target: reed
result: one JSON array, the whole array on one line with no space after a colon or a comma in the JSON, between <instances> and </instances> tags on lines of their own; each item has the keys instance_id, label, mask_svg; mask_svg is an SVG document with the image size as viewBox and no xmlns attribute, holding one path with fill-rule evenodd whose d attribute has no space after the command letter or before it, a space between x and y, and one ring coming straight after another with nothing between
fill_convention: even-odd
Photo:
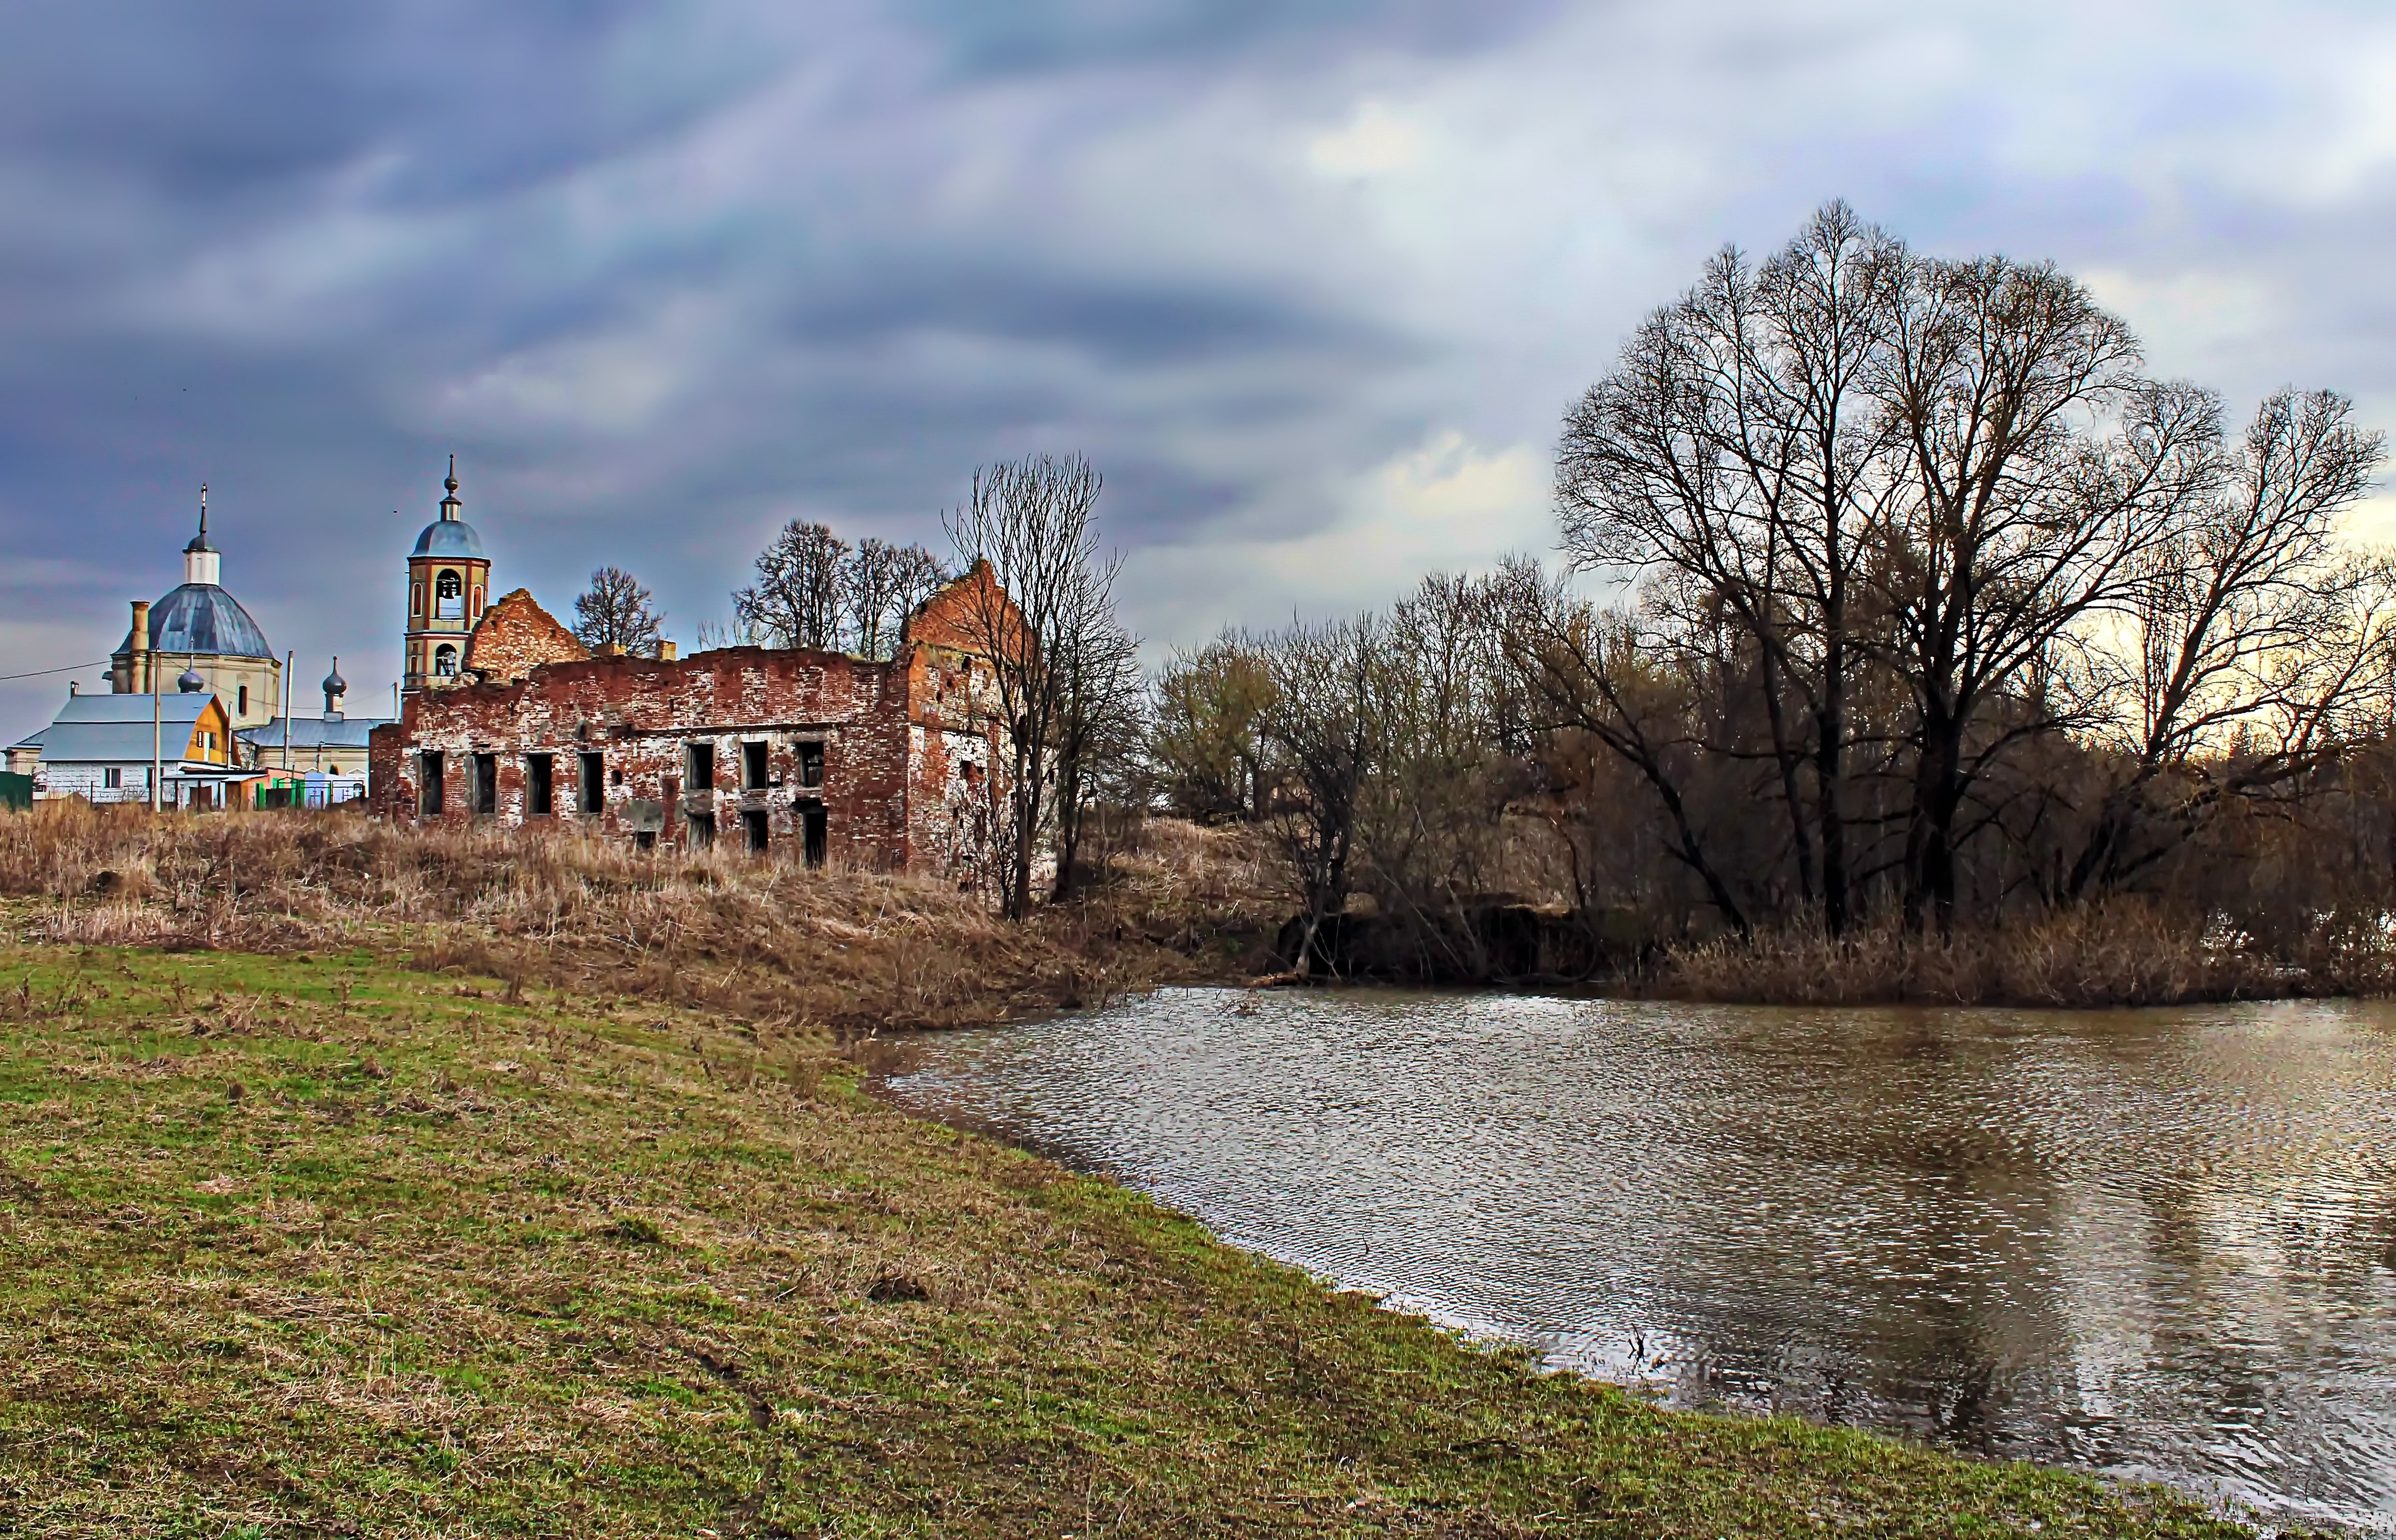
<instances>
[{"instance_id":1,"label":"reed","mask_svg":"<svg viewBox=\"0 0 2396 1540\"><path fill-rule=\"evenodd\" d=\"M2226 926L2136 903L2057 913L2000 930L1919 936L1886 924L1834 939L1816 932L1775 932L1746 940L1720 938L1670 950L1639 986L1641 992L1688 1000L1797 1004L1927 1003L2087 1007L2158 1005L2273 997L2384 994L2396 989L2396 949L2383 924L2339 916L2323 916L2302 935L2271 945Z\"/></svg>"}]
</instances>

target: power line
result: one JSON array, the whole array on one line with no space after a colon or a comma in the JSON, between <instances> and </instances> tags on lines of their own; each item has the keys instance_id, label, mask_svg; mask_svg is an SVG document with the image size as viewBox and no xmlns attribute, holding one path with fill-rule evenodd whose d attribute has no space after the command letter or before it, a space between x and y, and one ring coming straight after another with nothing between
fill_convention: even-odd
<instances>
[{"instance_id":1,"label":"power line","mask_svg":"<svg viewBox=\"0 0 2396 1540\"><path fill-rule=\"evenodd\" d=\"M84 664L65 666L54 669L13 675L0 676L0 682L7 682L76 671L83 669L106 666L112 659L102 659Z\"/></svg>"}]
</instances>

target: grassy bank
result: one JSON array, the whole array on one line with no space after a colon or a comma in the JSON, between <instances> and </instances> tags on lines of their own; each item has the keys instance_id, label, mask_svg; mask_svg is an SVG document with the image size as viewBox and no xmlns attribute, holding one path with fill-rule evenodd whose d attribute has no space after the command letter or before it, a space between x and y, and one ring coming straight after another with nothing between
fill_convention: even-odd
<instances>
[{"instance_id":1,"label":"grassy bank","mask_svg":"<svg viewBox=\"0 0 2396 1540\"><path fill-rule=\"evenodd\" d=\"M0 950L0 1531L13 1534L323 1535L1910 1534L2227 1535L2242 1533L2171 1498L1792 1423L1677 1415L1448 1337L1231 1249L1121 1189L887 1109L857 1093L858 1062L817 1029L726 1026L721 1014L404 968L368 952L286 956L21 946Z\"/></svg>"}]
</instances>

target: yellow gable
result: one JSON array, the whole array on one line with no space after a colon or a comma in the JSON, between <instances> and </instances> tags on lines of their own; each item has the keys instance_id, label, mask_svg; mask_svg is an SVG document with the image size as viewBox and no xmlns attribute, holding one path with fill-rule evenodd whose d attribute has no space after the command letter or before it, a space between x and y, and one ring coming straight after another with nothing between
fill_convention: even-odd
<instances>
[{"instance_id":1,"label":"yellow gable","mask_svg":"<svg viewBox=\"0 0 2396 1540\"><path fill-rule=\"evenodd\" d=\"M230 765L230 720L220 700L212 696L204 705L195 723L191 739L185 748L182 757L187 761L197 761Z\"/></svg>"}]
</instances>

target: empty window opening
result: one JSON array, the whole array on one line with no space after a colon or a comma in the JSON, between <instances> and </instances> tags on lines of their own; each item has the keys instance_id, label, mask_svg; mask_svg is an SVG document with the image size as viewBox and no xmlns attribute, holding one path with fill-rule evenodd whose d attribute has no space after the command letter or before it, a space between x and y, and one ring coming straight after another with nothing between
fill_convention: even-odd
<instances>
[{"instance_id":1,"label":"empty window opening","mask_svg":"<svg viewBox=\"0 0 2396 1540\"><path fill-rule=\"evenodd\" d=\"M491 816L497 813L497 755L489 753L476 753L473 760L473 811L478 816Z\"/></svg>"},{"instance_id":2,"label":"empty window opening","mask_svg":"<svg viewBox=\"0 0 2396 1540\"><path fill-rule=\"evenodd\" d=\"M823 781L824 761L824 746L821 742L803 743L798 746L799 761L799 786L809 789L819 788Z\"/></svg>"},{"instance_id":3,"label":"empty window opening","mask_svg":"<svg viewBox=\"0 0 2396 1540\"><path fill-rule=\"evenodd\" d=\"M553 763L552 755L543 753L526 755L526 809L527 816L546 816L553 814Z\"/></svg>"},{"instance_id":4,"label":"empty window opening","mask_svg":"<svg viewBox=\"0 0 2396 1540\"><path fill-rule=\"evenodd\" d=\"M653 851L656 845L657 834L654 830L642 830L634 831L633 842L635 850L645 852Z\"/></svg>"},{"instance_id":5,"label":"empty window opening","mask_svg":"<svg viewBox=\"0 0 2396 1540\"><path fill-rule=\"evenodd\" d=\"M805 864L812 869L824 866L827 857L828 831L826 809L819 803L803 805L800 810L804 837Z\"/></svg>"},{"instance_id":6,"label":"empty window opening","mask_svg":"<svg viewBox=\"0 0 2396 1540\"><path fill-rule=\"evenodd\" d=\"M696 742L687 744L686 753L686 783L693 795L711 791L714 789L714 745L711 742Z\"/></svg>"},{"instance_id":7,"label":"empty window opening","mask_svg":"<svg viewBox=\"0 0 2396 1540\"><path fill-rule=\"evenodd\" d=\"M444 754L437 751L427 751L419 755L419 810L426 816L438 815L443 811Z\"/></svg>"},{"instance_id":8,"label":"empty window opening","mask_svg":"<svg viewBox=\"0 0 2396 1540\"><path fill-rule=\"evenodd\" d=\"M443 644L434 650L434 675L441 678L453 678L458 674L459 650L454 644Z\"/></svg>"},{"instance_id":9,"label":"empty window opening","mask_svg":"<svg viewBox=\"0 0 2396 1540\"><path fill-rule=\"evenodd\" d=\"M598 751L585 751L579 754L579 809L585 814L598 814L604 808L604 755Z\"/></svg>"},{"instance_id":10,"label":"empty window opening","mask_svg":"<svg viewBox=\"0 0 2396 1540\"><path fill-rule=\"evenodd\" d=\"M746 741L741 744L744 789L755 790L765 788L768 783L768 744L763 741Z\"/></svg>"},{"instance_id":11,"label":"empty window opening","mask_svg":"<svg viewBox=\"0 0 2396 1540\"><path fill-rule=\"evenodd\" d=\"M612 771L610 777L611 784L618 787L623 786L626 778L626 772L619 767Z\"/></svg>"},{"instance_id":12,"label":"empty window opening","mask_svg":"<svg viewBox=\"0 0 2396 1540\"><path fill-rule=\"evenodd\" d=\"M435 589L436 604L436 619L463 619L464 614L461 581L458 572L444 569L437 577Z\"/></svg>"},{"instance_id":13,"label":"empty window opening","mask_svg":"<svg viewBox=\"0 0 2396 1540\"><path fill-rule=\"evenodd\" d=\"M246 685L238 686L237 697L237 713L246 716L249 710L249 691Z\"/></svg>"},{"instance_id":14,"label":"empty window opening","mask_svg":"<svg viewBox=\"0 0 2396 1540\"><path fill-rule=\"evenodd\" d=\"M761 853L767 849L769 830L767 814L762 810L747 810L741 816L748 851Z\"/></svg>"},{"instance_id":15,"label":"empty window opening","mask_svg":"<svg viewBox=\"0 0 2396 1540\"><path fill-rule=\"evenodd\" d=\"M703 849L713 845L716 832L716 818L712 813L693 813L688 816L689 843L693 848Z\"/></svg>"}]
</instances>

